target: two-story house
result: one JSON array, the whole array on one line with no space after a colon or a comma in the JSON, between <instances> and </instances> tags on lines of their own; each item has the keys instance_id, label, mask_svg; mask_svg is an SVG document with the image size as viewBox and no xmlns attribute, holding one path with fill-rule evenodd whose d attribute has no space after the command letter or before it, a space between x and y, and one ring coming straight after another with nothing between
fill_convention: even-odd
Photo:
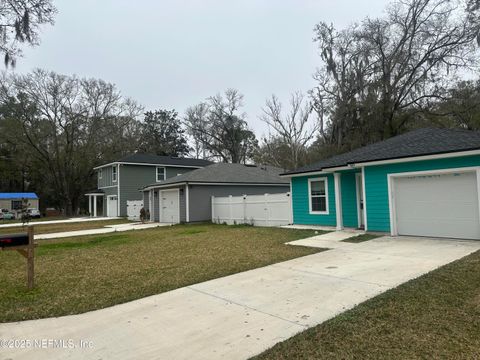
<instances>
[{"instance_id":1,"label":"two-story house","mask_svg":"<svg viewBox=\"0 0 480 360\"><path fill-rule=\"evenodd\" d=\"M127 216L127 201L143 200L143 195L140 191L142 188L153 183L160 183L165 180L182 174L192 170L198 169L211 164L208 160L153 155L136 153L122 158L114 162L102 165L94 168L97 174L97 189L86 194L89 202L89 213L94 216L121 217Z\"/></svg>"}]
</instances>

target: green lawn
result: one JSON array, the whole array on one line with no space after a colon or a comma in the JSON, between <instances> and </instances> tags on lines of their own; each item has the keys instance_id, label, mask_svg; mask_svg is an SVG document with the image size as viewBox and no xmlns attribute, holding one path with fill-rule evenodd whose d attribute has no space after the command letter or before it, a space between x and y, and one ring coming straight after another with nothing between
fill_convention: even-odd
<instances>
[{"instance_id":1,"label":"green lawn","mask_svg":"<svg viewBox=\"0 0 480 360\"><path fill-rule=\"evenodd\" d=\"M38 224L32 223L29 225L34 225L35 234L41 234L61 232L82 230L93 229L101 228L108 225L113 225L127 223L131 222L126 219L115 219L111 220L98 221L76 222L68 223L46 224ZM23 227L19 226L12 227L0 228L0 234L8 234L24 232L27 230Z\"/></svg>"},{"instance_id":2,"label":"green lawn","mask_svg":"<svg viewBox=\"0 0 480 360\"><path fill-rule=\"evenodd\" d=\"M48 221L61 220L65 220L70 219L69 217L61 216L53 216L51 217L47 217L35 218L30 220L31 222ZM22 221L17 219L13 220L5 220L1 219L0 221L0 225L3 224L9 224L22 223Z\"/></svg>"},{"instance_id":3,"label":"green lawn","mask_svg":"<svg viewBox=\"0 0 480 360\"><path fill-rule=\"evenodd\" d=\"M5 322L80 313L121 303L227 275L318 252L320 249L283 245L287 242L315 235L314 230L295 230L275 228L261 228L246 226L233 226L202 224L198 225L183 225L105 235L41 241L36 253L36 289L27 292L25 285L25 259L13 251L0 251L0 322Z\"/></svg>"},{"instance_id":4,"label":"green lawn","mask_svg":"<svg viewBox=\"0 0 480 360\"><path fill-rule=\"evenodd\" d=\"M257 359L480 359L480 251L469 256L409 282L372 299L337 317L281 343L257 357Z\"/></svg>"}]
</instances>

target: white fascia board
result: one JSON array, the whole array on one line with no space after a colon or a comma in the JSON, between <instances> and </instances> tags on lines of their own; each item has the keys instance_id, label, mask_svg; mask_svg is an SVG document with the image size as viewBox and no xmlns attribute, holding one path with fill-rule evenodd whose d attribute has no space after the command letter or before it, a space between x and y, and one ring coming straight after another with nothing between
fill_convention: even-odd
<instances>
[{"instance_id":1,"label":"white fascia board","mask_svg":"<svg viewBox=\"0 0 480 360\"><path fill-rule=\"evenodd\" d=\"M399 163L411 162L429 160L442 159L458 157L476 155L480 155L480 150L473 150L469 151L465 151L445 153L441 154L428 155L400 158L396 159L384 160L373 161L369 162L355 163L354 166L361 167L392 164Z\"/></svg>"},{"instance_id":2,"label":"white fascia board","mask_svg":"<svg viewBox=\"0 0 480 360\"><path fill-rule=\"evenodd\" d=\"M407 157L395 159L361 162L349 164L348 166L329 168L319 171L306 172L294 174L289 174L279 175L282 177L288 178L305 176L320 175L332 173L336 171L346 170L359 168L364 167L390 164L411 162L429 160L442 159L466 156L480 155L480 150L471 150L469 151L464 151L444 153L442 154L424 155L411 157Z\"/></svg>"},{"instance_id":3,"label":"white fascia board","mask_svg":"<svg viewBox=\"0 0 480 360\"><path fill-rule=\"evenodd\" d=\"M329 168L322 170L319 171L305 172L293 174L286 174L280 175L280 177L285 178L289 178L306 176L323 175L329 174L333 173L337 171L350 170L355 169L355 166L340 166L342 167L337 167Z\"/></svg>"}]
</instances>

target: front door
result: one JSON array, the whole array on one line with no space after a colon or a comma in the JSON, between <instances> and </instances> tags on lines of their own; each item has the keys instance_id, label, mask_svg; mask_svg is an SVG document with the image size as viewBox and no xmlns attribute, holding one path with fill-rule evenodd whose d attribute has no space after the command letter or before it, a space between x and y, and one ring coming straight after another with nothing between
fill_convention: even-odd
<instances>
[{"instance_id":1,"label":"front door","mask_svg":"<svg viewBox=\"0 0 480 360\"><path fill-rule=\"evenodd\" d=\"M160 221L166 223L176 224L180 222L179 211L179 192L177 188L173 190L164 190L160 192Z\"/></svg>"},{"instance_id":2,"label":"front door","mask_svg":"<svg viewBox=\"0 0 480 360\"><path fill-rule=\"evenodd\" d=\"M118 215L117 208L118 210L117 203L117 196L115 195L111 196L108 196L107 201L107 216L110 217L117 217Z\"/></svg>"}]
</instances>

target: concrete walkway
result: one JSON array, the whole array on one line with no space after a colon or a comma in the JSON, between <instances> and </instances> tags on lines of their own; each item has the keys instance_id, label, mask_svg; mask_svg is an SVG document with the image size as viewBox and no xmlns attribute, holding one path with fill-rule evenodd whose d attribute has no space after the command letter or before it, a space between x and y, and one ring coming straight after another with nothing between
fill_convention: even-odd
<instances>
[{"instance_id":1,"label":"concrete walkway","mask_svg":"<svg viewBox=\"0 0 480 360\"><path fill-rule=\"evenodd\" d=\"M164 226L169 226L172 224L160 223L127 223L125 224L109 225L102 228L94 229L82 230L63 232L44 234L35 235L35 239L38 240L52 239L61 238L91 235L119 232L148 229L153 228Z\"/></svg>"},{"instance_id":2,"label":"concrete walkway","mask_svg":"<svg viewBox=\"0 0 480 360\"><path fill-rule=\"evenodd\" d=\"M297 333L333 317L376 295L480 249L480 242L415 238L393 238L385 237L357 244L345 243L335 249L179 289L105 309L78 315L16 323L0 324L0 339L25 339L38 344L25 349L0 349L0 359L225 359L246 359ZM65 348L55 347L53 340L66 341Z\"/></svg>"},{"instance_id":3,"label":"concrete walkway","mask_svg":"<svg viewBox=\"0 0 480 360\"><path fill-rule=\"evenodd\" d=\"M364 234L364 231L336 231L332 232L290 242L286 244L293 245L310 247L334 249L345 247L349 247L352 243L347 243L342 241L344 240Z\"/></svg>"},{"instance_id":4,"label":"concrete walkway","mask_svg":"<svg viewBox=\"0 0 480 360\"><path fill-rule=\"evenodd\" d=\"M30 222L30 225L42 225L50 224L73 223L83 222L100 221L106 221L110 220L121 219L120 217L82 217L80 218L73 218L61 220L52 220L38 221L34 221ZM13 223L4 224L0 224L0 228L17 227L22 225L22 223L16 222L11 222Z\"/></svg>"}]
</instances>

